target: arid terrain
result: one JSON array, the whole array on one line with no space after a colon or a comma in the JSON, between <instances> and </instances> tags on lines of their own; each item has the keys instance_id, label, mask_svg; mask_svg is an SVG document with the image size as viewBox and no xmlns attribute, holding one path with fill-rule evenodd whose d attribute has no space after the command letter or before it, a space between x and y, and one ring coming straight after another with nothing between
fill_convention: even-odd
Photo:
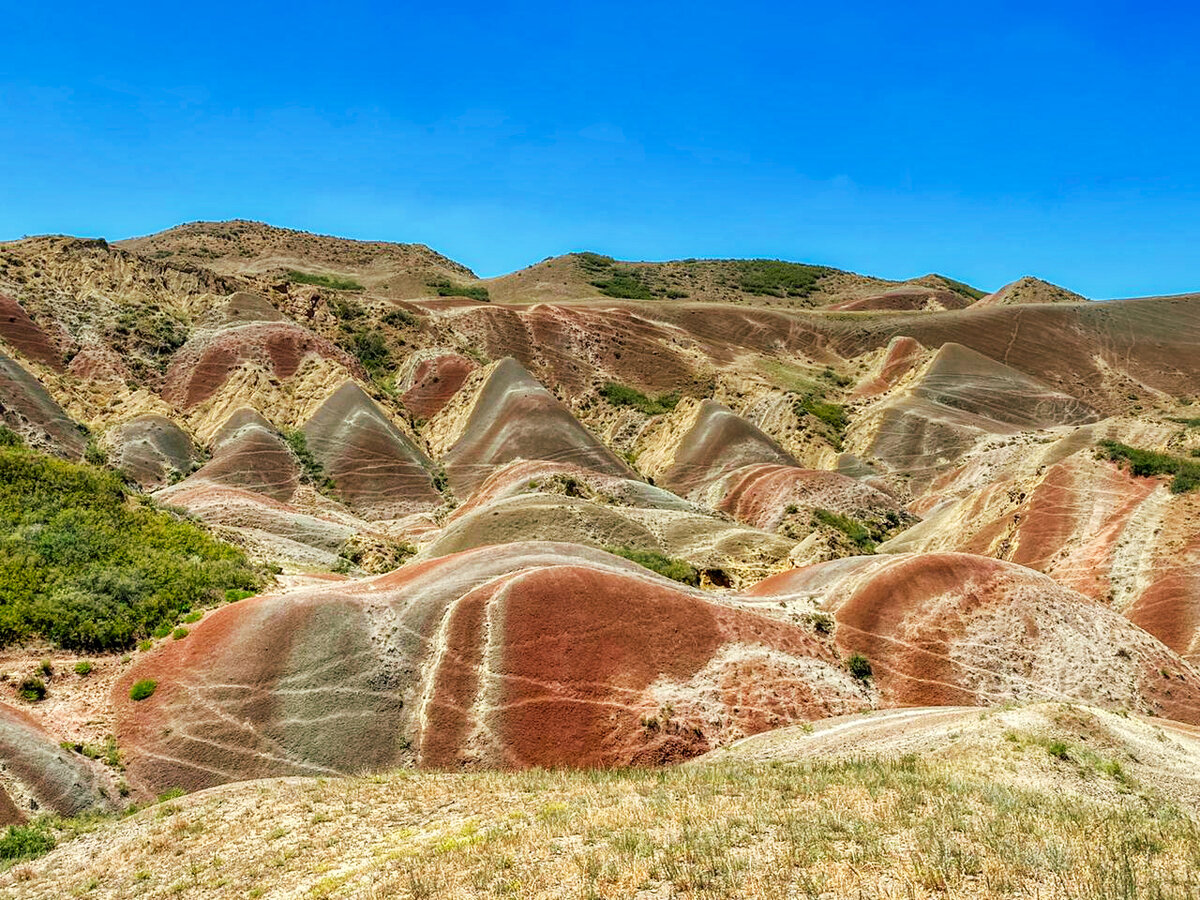
<instances>
[{"instance_id":1,"label":"arid terrain","mask_svg":"<svg viewBox=\"0 0 1200 900\"><path fill-rule=\"evenodd\" d=\"M0 897L992 897L1200 897L1200 295L1094 300L1029 276L989 293L937 273L900 282L776 259L627 262L580 252L487 280L424 245L352 241L237 221L189 224L125 242L55 236L0 243L0 825Z\"/></svg>"}]
</instances>

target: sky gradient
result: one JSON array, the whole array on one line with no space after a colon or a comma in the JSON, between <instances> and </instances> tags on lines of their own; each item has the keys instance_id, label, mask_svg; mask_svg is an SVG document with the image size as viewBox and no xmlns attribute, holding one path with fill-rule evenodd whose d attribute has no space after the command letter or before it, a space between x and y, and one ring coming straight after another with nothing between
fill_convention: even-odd
<instances>
[{"instance_id":1,"label":"sky gradient","mask_svg":"<svg viewBox=\"0 0 1200 900\"><path fill-rule=\"evenodd\" d=\"M1180 3L541 3L341 3L78 4L10 4L0 68L0 240L46 232L125 238L193 220L240 218L357 238L424 242L487 276L519 268L547 256L584 249L635 259L766 256L819 263L898 279L937 271L989 289L1031 273L1097 298L1200 290L1200 9Z\"/></svg>"}]
</instances>

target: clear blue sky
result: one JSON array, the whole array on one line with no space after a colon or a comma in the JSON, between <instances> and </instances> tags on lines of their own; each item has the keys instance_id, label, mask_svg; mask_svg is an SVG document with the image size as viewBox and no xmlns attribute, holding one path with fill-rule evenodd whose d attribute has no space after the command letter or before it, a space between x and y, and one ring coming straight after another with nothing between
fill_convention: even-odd
<instances>
[{"instance_id":1,"label":"clear blue sky","mask_svg":"<svg viewBox=\"0 0 1200 900\"><path fill-rule=\"evenodd\" d=\"M47 231L124 238L191 220L241 217L352 237L424 242L490 276L569 250L590 249L622 257L775 256L902 278L936 270L990 288L1031 272L1096 297L1200 290L1200 12L1193 4L1144 2L930 3L387 3L80 3L6 4L0 70L0 239Z\"/></svg>"}]
</instances>

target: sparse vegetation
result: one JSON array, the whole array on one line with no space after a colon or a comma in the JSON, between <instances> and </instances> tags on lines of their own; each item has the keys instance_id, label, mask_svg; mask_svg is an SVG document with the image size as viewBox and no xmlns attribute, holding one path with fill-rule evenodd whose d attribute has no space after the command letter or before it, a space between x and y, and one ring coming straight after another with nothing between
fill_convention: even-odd
<instances>
[{"instance_id":1,"label":"sparse vegetation","mask_svg":"<svg viewBox=\"0 0 1200 900\"><path fill-rule=\"evenodd\" d=\"M947 289L973 301L978 300L987 295L985 292L969 285L942 275L938 275L935 277L946 285Z\"/></svg>"},{"instance_id":2,"label":"sparse vegetation","mask_svg":"<svg viewBox=\"0 0 1200 900\"><path fill-rule=\"evenodd\" d=\"M649 300L654 298L654 294L650 287L646 284L638 272L632 269L615 269L606 277L597 279L590 282L605 296L621 299Z\"/></svg>"},{"instance_id":3,"label":"sparse vegetation","mask_svg":"<svg viewBox=\"0 0 1200 900\"><path fill-rule=\"evenodd\" d=\"M130 690L130 699L134 701L141 701L148 698L153 695L157 687L157 681L150 679L143 679L134 683Z\"/></svg>"},{"instance_id":4,"label":"sparse vegetation","mask_svg":"<svg viewBox=\"0 0 1200 900\"><path fill-rule=\"evenodd\" d=\"M700 586L700 571L694 566L685 560L669 557L655 551L650 551L626 546L616 547L605 547L609 553L625 558L661 575L679 582L693 586Z\"/></svg>"},{"instance_id":5,"label":"sparse vegetation","mask_svg":"<svg viewBox=\"0 0 1200 900\"><path fill-rule=\"evenodd\" d=\"M655 415L668 412L674 409L680 400L678 394L672 393L651 397L632 387L607 381L600 389L600 395L606 400L614 405L632 407L648 415Z\"/></svg>"},{"instance_id":6,"label":"sparse vegetation","mask_svg":"<svg viewBox=\"0 0 1200 900\"><path fill-rule=\"evenodd\" d=\"M797 401L797 414L807 414L815 417L826 424L839 436L843 435L848 423L848 418L843 407L837 404L822 401L812 397L807 397Z\"/></svg>"},{"instance_id":7,"label":"sparse vegetation","mask_svg":"<svg viewBox=\"0 0 1200 900\"><path fill-rule=\"evenodd\" d=\"M259 576L238 549L218 541L195 525L133 496L117 474L18 449L0 450L0 645L7 645L38 636L70 650L101 652L130 648L161 625L173 623L184 611L217 602L228 588L256 588Z\"/></svg>"},{"instance_id":8,"label":"sparse vegetation","mask_svg":"<svg viewBox=\"0 0 1200 900\"><path fill-rule=\"evenodd\" d=\"M1173 475L1169 490L1173 493L1185 493L1200 488L1200 462L1163 453L1136 448L1113 440L1104 440L1098 444L1109 460L1127 465L1131 474L1140 477L1151 477L1161 475Z\"/></svg>"},{"instance_id":9,"label":"sparse vegetation","mask_svg":"<svg viewBox=\"0 0 1200 900\"><path fill-rule=\"evenodd\" d=\"M287 274L288 280L293 283L318 286L334 290L358 292L365 290L364 286L351 278L325 274L309 273L294 270L290 270Z\"/></svg>"},{"instance_id":10,"label":"sparse vegetation","mask_svg":"<svg viewBox=\"0 0 1200 900\"><path fill-rule=\"evenodd\" d=\"M490 299L489 290L484 285L470 285L451 282L447 279L430 282L428 286L434 289L439 296L460 296L487 303Z\"/></svg>"},{"instance_id":11,"label":"sparse vegetation","mask_svg":"<svg viewBox=\"0 0 1200 900\"><path fill-rule=\"evenodd\" d=\"M1200 831L1194 815L1154 796L1105 804L1047 788L1023 788L965 765L904 756L795 763L728 763L705 767L413 774L266 783L183 809L168 801L155 816L105 822L122 836L121 848L143 843L145 851L123 861L101 842L69 858L75 866L91 864L96 894L129 894L140 870L176 872L189 862L204 884L224 882L249 897L270 878L272 883L314 885L310 896L496 897L513 896L632 897L641 894L694 898L903 897L997 898L1008 897L1145 898L1177 900L1193 897ZM67 896L85 878L64 862L42 874L42 894ZM236 824L261 836L213 861L212 836ZM667 703L647 716L644 728L665 736L679 721ZM97 825L62 823L61 845ZM456 813L470 797L469 819ZM356 865L338 865L353 849Z\"/></svg>"}]
</instances>

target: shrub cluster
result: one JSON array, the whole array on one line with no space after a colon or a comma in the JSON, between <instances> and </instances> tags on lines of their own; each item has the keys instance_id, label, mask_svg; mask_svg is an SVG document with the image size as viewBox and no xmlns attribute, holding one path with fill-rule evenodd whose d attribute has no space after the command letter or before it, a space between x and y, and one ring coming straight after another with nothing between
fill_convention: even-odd
<instances>
[{"instance_id":1,"label":"shrub cluster","mask_svg":"<svg viewBox=\"0 0 1200 900\"><path fill-rule=\"evenodd\" d=\"M1186 493L1200 487L1200 462L1163 453L1136 448L1113 440L1103 440L1098 444L1109 460L1128 465L1130 471L1133 475L1141 477L1151 477L1159 475L1170 475L1174 476L1170 484L1171 493Z\"/></svg>"},{"instance_id":2,"label":"shrub cluster","mask_svg":"<svg viewBox=\"0 0 1200 900\"><path fill-rule=\"evenodd\" d=\"M737 261L738 287L747 293L782 297L803 297L812 292L820 278L829 272L828 268L775 260L758 259Z\"/></svg>"},{"instance_id":3,"label":"shrub cluster","mask_svg":"<svg viewBox=\"0 0 1200 900\"><path fill-rule=\"evenodd\" d=\"M488 289L481 285L465 285L452 282L447 279L442 279L427 284L436 291L439 296L461 296L482 302L488 302L490 298Z\"/></svg>"},{"instance_id":4,"label":"shrub cluster","mask_svg":"<svg viewBox=\"0 0 1200 900\"><path fill-rule=\"evenodd\" d=\"M365 290L364 286L353 279L330 275L317 274L291 270L288 274L288 280L293 283L313 285L336 290L359 292Z\"/></svg>"},{"instance_id":5,"label":"shrub cluster","mask_svg":"<svg viewBox=\"0 0 1200 900\"><path fill-rule=\"evenodd\" d=\"M700 586L700 571L690 563L685 560L669 557L657 552L623 546L604 548L610 553L625 558L657 573L679 582L693 586Z\"/></svg>"},{"instance_id":6,"label":"shrub cluster","mask_svg":"<svg viewBox=\"0 0 1200 900\"><path fill-rule=\"evenodd\" d=\"M260 577L239 550L212 537L199 527L134 497L116 473L59 460L39 453L12 448L0 450L0 647L38 636L72 651L101 652L128 649L163 625L168 625L193 608L221 601L228 589L256 589Z\"/></svg>"},{"instance_id":7,"label":"shrub cluster","mask_svg":"<svg viewBox=\"0 0 1200 900\"><path fill-rule=\"evenodd\" d=\"M600 395L606 400L614 405L631 407L649 415L655 415L673 410L679 401L679 396L674 393L665 394L652 398L631 387L607 381L600 389Z\"/></svg>"}]
</instances>

